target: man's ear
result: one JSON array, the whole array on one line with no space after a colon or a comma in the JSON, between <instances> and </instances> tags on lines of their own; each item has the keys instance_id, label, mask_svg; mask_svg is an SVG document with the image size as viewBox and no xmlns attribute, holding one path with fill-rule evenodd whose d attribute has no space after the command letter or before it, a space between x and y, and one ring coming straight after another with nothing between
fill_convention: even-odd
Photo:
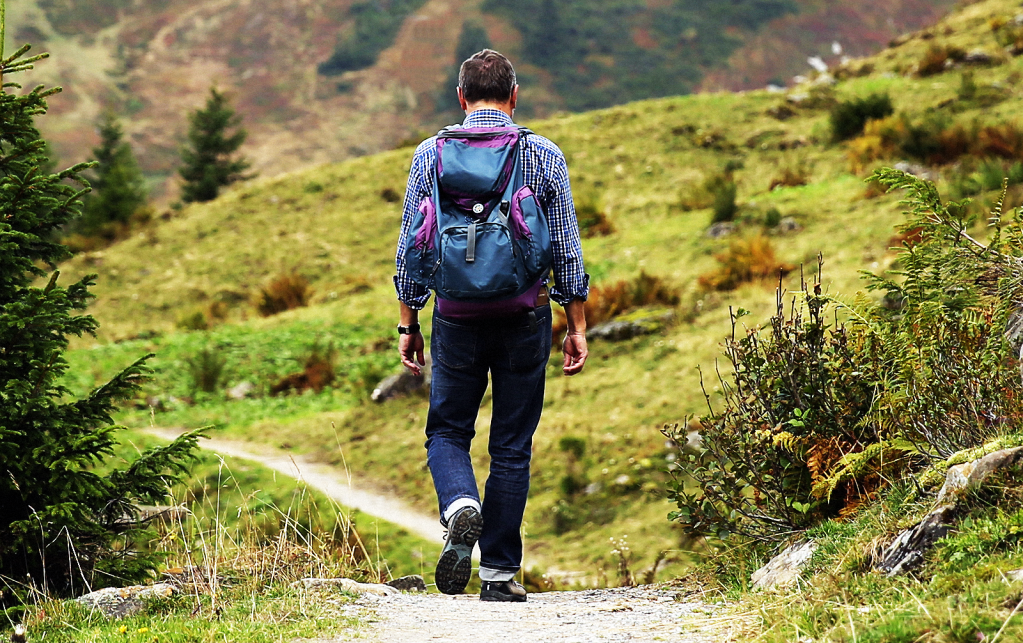
<instances>
[{"instance_id":1,"label":"man's ear","mask_svg":"<svg viewBox=\"0 0 1023 643\"><path fill-rule=\"evenodd\" d=\"M459 104L462 111L468 113L468 105L464 97L463 92L461 86L456 88Z\"/></svg>"},{"instance_id":2,"label":"man's ear","mask_svg":"<svg viewBox=\"0 0 1023 643\"><path fill-rule=\"evenodd\" d=\"M513 112L516 107L519 89L519 85L517 83L513 88L510 103L510 107Z\"/></svg>"}]
</instances>

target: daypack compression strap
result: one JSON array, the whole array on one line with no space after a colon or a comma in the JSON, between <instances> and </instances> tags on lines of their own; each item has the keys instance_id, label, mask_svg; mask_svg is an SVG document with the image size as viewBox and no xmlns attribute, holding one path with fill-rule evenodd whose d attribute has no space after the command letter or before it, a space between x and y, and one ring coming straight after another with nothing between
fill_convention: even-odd
<instances>
[{"instance_id":1,"label":"daypack compression strap","mask_svg":"<svg viewBox=\"0 0 1023 643\"><path fill-rule=\"evenodd\" d=\"M474 221L469 224L467 235L466 258L466 263L473 263L475 259L475 253L476 237L477 223Z\"/></svg>"}]
</instances>

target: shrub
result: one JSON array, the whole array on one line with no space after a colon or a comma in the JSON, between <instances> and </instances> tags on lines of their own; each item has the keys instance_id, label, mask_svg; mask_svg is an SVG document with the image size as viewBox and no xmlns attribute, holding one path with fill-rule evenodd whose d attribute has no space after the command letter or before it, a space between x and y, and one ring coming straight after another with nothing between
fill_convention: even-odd
<instances>
[{"instance_id":1,"label":"shrub","mask_svg":"<svg viewBox=\"0 0 1023 643\"><path fill-rule=\"evenodd\" d=\"M769 228L775 228L780 224L782 217L781 212L776 208L772 207L764 214L764 225Z\"/></svg>"},{"instance_id":2,"label":"shrub","mask_svg":"<svg viewBox=\"0 0 1023 643\"><path fill-rule=\"evenodd\" d=\"M773 246L768 237L759 234L752 237L733 241L726 252L720 253L714 256L720 265L717 269L698 277L698 283L704 290L733 290L744 283L776 279L789 273L794 267L777 260Z\"/></svg>"},{"instance_id":3,"label":"shrub","mask_svg":"<svg viewBox=\"0 0 1023 643\"><path fill-rule=\"evenodd\" d=\"M780 290L769 333L755 326L736 337L737 322L745 310L732 315L732 337L724 344L732 375L719 377L722 394L718 409L708 394L709 414L702 419L704 452L696 456L681 451L683 468L669 489L679 508L672 515L690 535L722 537L733 534L764 541L777 541L828 516L847 515L885 486L900 479L928 461L943 460L1016 428L1023 417L1017 354L1021 324L1018 302L1023 300L1023 221L1003 219L1000 203L992 213L990 242L983 244L967 233L974 221L962 204L942 202L932 183L886 168L873 177L888 189L907 189L909 212L901 231L918 239L900 250L901 271L893 279L866 274L869 290L885 295L880 301L864 298L849 306L822 295L820 277L786 316ZM848 324L836 323L825 309L833 303L848 309ZM665 428L678 445L685 444L685 423Z\"/></svg>"},{"instance_id":4,"label":"shrub","mask_svg":"<svg viewBox=\"0 0 1023 643\"><path fill-rule=\"evenodd\" d=\"M331 343L322 352L318 345L313 345L303 361L303 370L285 377L280 380L271 387L271 394L275 396L288 391L301 392L307 390L312 390L316 393L320 393L328 386L333 383L336 377L336 364L338 353Z\"/></svg>"},{"instance_id":5,"label":"shrub","mask_svg":"<svg viewBox=\"0 0 1023 643\"><path fill-rule=\"evenodd\" d=\"M215 348L206 347L185 360L186 365L191 383L191 388L193 393L201 391L207 393L214 393L222 387L226 374L227 359Z\"/></svg>"},{"instance_id":6,"label":"shrub","mask_svg":"<svg viewBox=\"0 0 1023 643\"><path fill-rule=\"evenodd\" d=\"M677 289L664 282L662 278L642 272L632 281L621 280L612 284L592 286L585 307L588 326L593 326L638 307L655 305L676 306L681 299ZM552 324L553 346L559 349L558 340L568 327L563 311L557 310Z\"/></svg>"},{"instance_id":7,"label":"shrub","mask_svg":"<svg viewBox=\"0 0 1023 643\"><path fill-rule=\"evenodd\" d=\"M785 167L780 175L772 179L769 186L769 190L773 190L779 187L794 187L807 185L809 177L809 172L803 163L793 167Z\"/></svg>"},{"instance_id":8,"label":"shrub","mask_svg":"<svg viewBox=\"0 0 1023 643\"><path fill-rule=\"evenodd\" d=\"M713 199L712 206L712 223L732 221L738 210L736 202L737 187L734 181L730 179L721 183L714 188L712 192Z\"/></svg>"},{"instance_id":9,"label":"shrub","mask_svg":"<svg viewBox=\"0 0 1023 643\"><path fill-rule=\"evenodd\" d=\"M983 126L976 122L966 124L953 122L947 115L932 112L915 123L904 114L868 123L862 136L849 143L849 156L855 170L861 169L874 160L900 155L935 165L949 164L967 156L979 158L994 157L1009 159L1023 158L1023 131L1014 122Z\"/></svg>"},{"instance_id":10,"label":"shrub","mask_svg":"<svg viewBox=\"0 0 1023 643\"><path fill-rule=\"evenodd\" d=\"M255 303L257 311L260 315L266 317L297 308L307 306L312 295L312 291L306 278L293 272L278 276L267 285L261 289Z\"/></svg>"},{"instance_id":11,"label":"shrub","mask_svg":"<svg viewBox=\"0 0 1023 643\"><path fill-rule=\"evenodd\" d=\"M715 206L720 197L723 207L727 207L729 190L731 194L731 202L734 206L735 196L735 184L733 174L734 170L738 169L742 166L729 161L721 171L708 176L701 182L684 186L680 191L679 198L680 207L684 211L698 210Z\"/></svg>"},{"instance_id":12,"label":"shrub","mask_svg":"<svg viewBox=\"0 0 1023 643\"><path fill-rule=\"evenodd\" d=\"M1015 21L999 17L991 21L990 25L995 39L999 46L1007 49L1011 55L1016 56L1023 52L1023 26Z\"/></svg>"},{"instance_id":13,"label":"shrub","mask_svg":"<svg viewBox=\"0 0 1023 643\"><path fill-rule=\"evenodd\" d=\"M381 199L388 203L396 203L402 200L401 194L398 191L391 187L385 187L379 193Z\"/></svg>"},{"instance_id":14,"label":"shrub","mask_svg":"<svg viewBox=\"0 0 1023 643\"><path fill-rule=\"evenodd\" d=\"M961 61L966 55L963 50L957 47L940 45L936 43L932 43L928 49L923 55L919 61L917 67L918 76L925 77L944 72L947 68L950 61L954 62Z\"/></svg>"},{"instance_id":15,"label":"shrub","mask_svg":"<svg viewBox=\"0 0 1023 643\"><path fill-rule=\"evenodd\" d=\"M597 206L594 202L588 201L576 202L576 214L581 234L583 238L590 238L600 236L608 236L614 232L614 228L604 211Z\"/></svg>"},{"instance_id":16,"label":"shrub","mask_svg":"<svg viewBox=\"0 0 1023 643\"><path fill-rule=\"evenodd\" d=\"M54 174L46 170L45 145L35 125L35 117L46 113L46 98L60 90L40 87L22 93L10 77L46 56L27 57L28 44L0 62L0 74L7 83L0 92L0 129L3 133L3 153L0 163L0 338L0 458L0 575L5 589L0 593L0 612L13 617L27 597L67 596L86 589L144 580L154 572L161 557L144 549L148 525L139 515L138 504L161 502L169 485L183 474L199 434L188 434L164 447L148 450L122 465L110 461L120 428L111 421L119 400L131 398L149 373L144 356L80 399L64 385L68 364L64 355L71 338L95 333L97 322L84 312L90 300L91 276L65 287L58 284L59 272L53 272L42 287L33 284L69 254L67 248L53 241L58 231L80 214L84 163Z\"/></svg>"},{"instance_id":17,"label":"shrub","mask_svg":"<svg viewBox=\"0 0 1023 643\"><path fill-rule=\"evenodd\" d=\"M861 134L868 121L886 118L895 112L889 94L872 94L864 98L839 102L830 110L830 125L833 139L837 142L847 140Z\"/></svg>"}]
</instances>

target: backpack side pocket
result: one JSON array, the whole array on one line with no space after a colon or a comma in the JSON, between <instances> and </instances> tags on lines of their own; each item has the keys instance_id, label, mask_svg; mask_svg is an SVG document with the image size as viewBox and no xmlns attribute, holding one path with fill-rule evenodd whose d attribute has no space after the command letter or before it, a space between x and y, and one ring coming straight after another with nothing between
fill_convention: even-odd
<instances>
[{"instance_id":1,"label":"backpack side pocket","mask_svg":"<svg viewBox=\"0 0 1023 643\"><path fill-rule=\"evenodd\" d=\"M509 214L509 224L512 229L528 282L534 282L545 275L550 269L553 259L550 235L547 218L529 185L523 185L513 196Z\"/></svg>"},{"instance_id":2,"label":"backpack side pocket","mask_svg":"<svg viewBox=\"0 0 1023 643\"><path fill-rule=\"evenodd\" d=\"M437 245L437 222L436 209L432 198L426 197L421 202L418 210L414 217L405 242L405 264L410 279L416 284L432 288L434 275L437 269L439 255Z\"/></svg>"}]
</instances>

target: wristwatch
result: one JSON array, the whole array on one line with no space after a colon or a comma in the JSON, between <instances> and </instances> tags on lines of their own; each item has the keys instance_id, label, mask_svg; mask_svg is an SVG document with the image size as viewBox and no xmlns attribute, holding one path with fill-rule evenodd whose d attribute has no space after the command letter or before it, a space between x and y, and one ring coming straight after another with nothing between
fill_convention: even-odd
<instances>
[{"instance_id":1,"label":"wristwatch","mask_svg":"<svg viewBox=\"0 0 1023 643\"><path fill-rule=\"evenodd\" d=\"M421 326L419 323L414 323L408 326L397 325L397 331L399 335L408 335L415 334L420 332Z\"/></svg>"}]
</instances>

